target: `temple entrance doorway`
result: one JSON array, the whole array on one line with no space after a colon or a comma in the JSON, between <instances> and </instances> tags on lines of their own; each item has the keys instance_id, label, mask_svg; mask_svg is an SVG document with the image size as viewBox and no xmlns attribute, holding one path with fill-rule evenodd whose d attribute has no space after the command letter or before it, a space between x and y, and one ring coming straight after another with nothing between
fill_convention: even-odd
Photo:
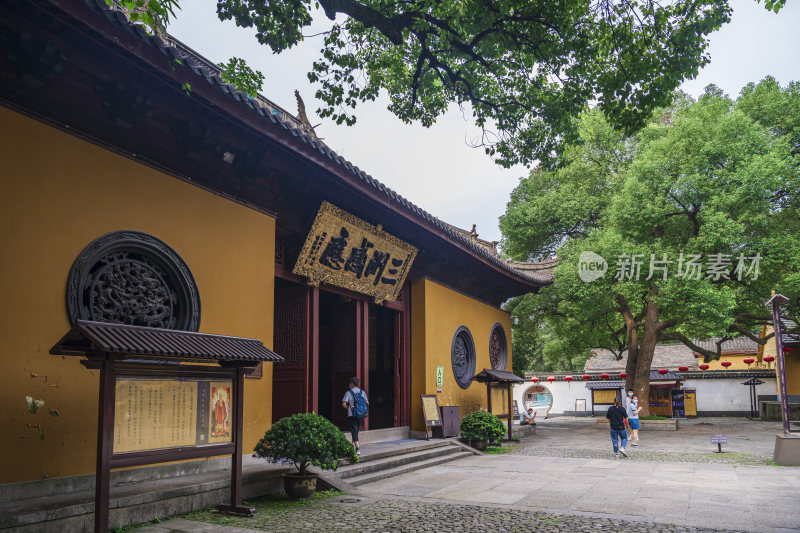
<instances>
[{"instance_id":1,"label":"temple entrance doorway","mask_svg":"<svg viewBox=\"0 0 800 533\"><path fill-rule=\"evenodd\" d=\"M361 346L362 320L363 305L361 300L320 290L319 298L319 414L326 417L342 429L347 429L347 410L341 407L342 398L348 389L349 379L354 376L360 376L358 360Z\"/></svg>"},{"instance_id":2,"label":"temple entrance doorway","mask_svg":"<svg viewBox=\"0 0 800 533\"><path fill-rule=\"evenodd\" d=\"M369 388L370 412L369 417L371 429L377 429L393 427L397 425L400 392L398 386L397 371L400 355L400 345L397 333L400 312L381 306L369 304Z\"/></svg>"}]
</instances>

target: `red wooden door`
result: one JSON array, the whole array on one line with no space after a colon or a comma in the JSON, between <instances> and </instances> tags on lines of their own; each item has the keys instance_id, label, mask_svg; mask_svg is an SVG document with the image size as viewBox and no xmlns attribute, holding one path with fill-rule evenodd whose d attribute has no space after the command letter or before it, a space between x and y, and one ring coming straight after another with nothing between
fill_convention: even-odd
<instances>
[{"instance_id":1,"label":"red wooden door","mask_svg":"<svg viewBox=\"0 0 800 533\"><path fill-rule=\"evenodd\" d=\"M302 287L275 286L274 339L274 351L284 358L284 363L274 363L273 374L273 421L297 413L307 412L307 392L308 351L307 337L308 321L308 288Z\"/></svg>"}]
</instances>

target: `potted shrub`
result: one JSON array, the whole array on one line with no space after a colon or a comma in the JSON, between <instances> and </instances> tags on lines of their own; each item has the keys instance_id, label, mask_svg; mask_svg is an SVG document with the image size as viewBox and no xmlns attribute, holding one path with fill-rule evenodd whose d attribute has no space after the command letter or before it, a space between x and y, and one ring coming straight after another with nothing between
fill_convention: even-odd
<instances>
[{"instance_id":1,"label":"potted shrub","mask_svg":"<svg viewBox=\"0 0 800 533\"><path fill-rule=\"evenodd\" d=\"M463 417L460 424L461 437L471 443L471 446L480 450L485 450L490 442L498 442L502 439L506 432L506 428L502 421L496 416L486 411L476 411Z\"/></svg>"},{"instance_id":2,"label":"potted shrub","mask_svg":"<svg viewBox=\"0 0 800 533\"><path fill-rule=\"evenodd\" d=\"M316 488L317 475L308 471L308 466L313 465L325 470L337 470L340 459L347 459L354 464L358 460L354 446L346 439L342 431L325 418L313 413L303 413L280 419L272 426L258 442L254 450L254 456L267 459L273 463L291 461L298 472L283 475L285 493L292 498L306 498L312 495Z\"/></svg>"}]
</instances>

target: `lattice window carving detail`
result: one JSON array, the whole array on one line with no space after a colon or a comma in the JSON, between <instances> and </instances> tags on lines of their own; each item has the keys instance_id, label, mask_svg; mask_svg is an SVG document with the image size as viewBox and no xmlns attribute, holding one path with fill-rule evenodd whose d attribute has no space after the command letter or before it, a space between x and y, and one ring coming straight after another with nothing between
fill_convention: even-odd
<instances>
[{"instance_id":1,"label":"lattice window carving detail","mask_svg":"<svg viewBox=\"0 0 800 533\"><path fill-rule=\"evenodd\" d=\"M72 323L80 319L178 330L197 331L200 323L200 302L197 287L189 268L176 252L164 242L149 234L133 231L118 231L101 236L86 247L77 258L70 272L67 285L67 312Z\"/></svg>"},{"instance_id":2,"label":"lattice window carving detail","mask_svg":"<svg viewBox=\"0 0 800 533\"><path fill-rule=\"evenodd\" d=\"M284 361L273 364L286 368L302 368L304 356L304 305L302 301L294 300L277 302L275 312L274 335L274 350L284 357Z\"/></svg>"},{"instance_id":3,"label":"lattice window carving detail","mask_svg":"<svg viewBox=\"0 0 800 533\"><path fill-rule=\"evenodd\" d=\"M476 357L474 341L470 332L465 326L460 326L456 331L454 335L451 347L451 361L453 373L457 383L463 388L468 388L471 383L471 379L475 373Z\"/></svg>"},{"instance_id":4,"label":"lattice window carving detail","mask_svg":"<svg viewBox=\"0 0 800 533\"><path fill-rule=\"evenodd\" d=\"M492 328L490 336L490 360L493 369L500 370L505 370L507 365L507 359L508 355L506 335L502 326L497 322Z\"/></svg>"}]
</instances>

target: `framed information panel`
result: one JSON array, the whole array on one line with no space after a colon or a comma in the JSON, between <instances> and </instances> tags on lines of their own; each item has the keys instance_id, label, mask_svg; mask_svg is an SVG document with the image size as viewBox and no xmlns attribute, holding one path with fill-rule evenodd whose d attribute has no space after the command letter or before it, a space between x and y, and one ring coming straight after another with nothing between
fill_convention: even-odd
<instances>
[{"instance_id":1,"label":"framed information panel","mask_svg":"<svg viewBox=\"0 0 800 533\"><path fill-rule=\"evenodd\" d=\"M204 378L155 378L136 376L117 376L115 388L114 454L232 442L233 381Z\"/></svg>"},{"instance_id":2,"label":"framed information panel","mask_svg":"<svg viewBox=\"0 0 800 533\"><path fill-rule=\"evenodd\" d=\"M437 397L434 395L421 395L421 402L426 434L426 440L429 440L431 435L431 428L433 427L442 425Z\"/></svg>"}]
</instances>

